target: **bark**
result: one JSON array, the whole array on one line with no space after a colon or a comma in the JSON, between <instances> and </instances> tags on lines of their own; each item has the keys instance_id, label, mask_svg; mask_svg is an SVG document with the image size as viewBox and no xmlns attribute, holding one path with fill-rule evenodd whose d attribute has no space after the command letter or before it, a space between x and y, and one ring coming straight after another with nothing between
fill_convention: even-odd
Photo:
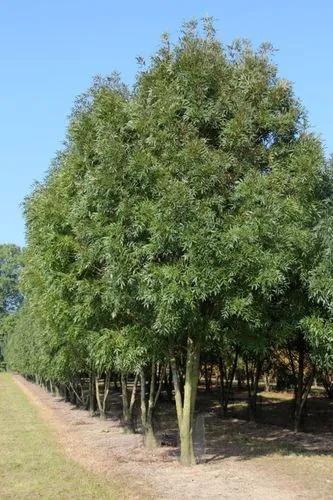
<instances>
[{"instance_id":1,"label":"bark","mask_svg":"<svg viewBox=\"0 0 333 500\"><path fill-rule=\"evenodd\" d=\"M136 373L135 376L132 389L130 402L129 409L130 418L132 419L133 417L133 411L136 397L137 387L139 377L139 373Z\"/></svg>"},{"instance_id":2,"label":"bark","mask_svg":"<svg viewBox=\"0 0 333 500\"><path fill-rule=\"evenodd\" d=\"M68 388L66 384L65 386L64 391L64 396L65 402L70 402L70 393Z\"/></svg>"},{"instance_id":3,"label":"bark","mask_svg":"<svg viewBox=\"0 0 333 500\"><path fill-rule=\"evenodd\" d=\"M169 363L168 371L165 375L165 388L167 395L169 401L171 402L173 399L173 388L172 371L171 366Z\"/></svg>"},{"instance_id":4,"label":"bark","mask_svg":"<svg viewBox=\"0 0 333 500\"><path fill-rule=\"evenodd\" d=\"M131 431L132 429L132 424L130 416L129 407L128 397L127 386L127 382L125 374L122 371L121 376L121 385L122 395L123 417L123 421L125 429L125 431Z\"/></svg>"},{"instance_id":5,"label":"bark","mask_svg":"<svg viewBox=\"0 0 333 500\"><path fill-rule=\"evenodd\" d=\"M331 374L326 371L321 374L322 385L323 384L326 394L329 399L333 399L333 375Z\"/></svg>"},{"instance_id":6,"label":"bark","mask_svg":"<svg viewBox=\"0 0 333 500\"><path fill-rule=\"evenodd\" d=\"M123 421L126 432L135 432L135 426L133 417L133 413L136 395L138 379L138 374L136 374L134 378L133 385L131 393L130 400L129 399L129 393L127 385L127 378L125 373L121 373L121 378L120 376L122 398L123 414Z\"/></svg>"},{"instance_id":7,"label":"bark","mask_svg":"<svg viewBox=\"0 0 333 500\"><path fill-rule=\"evenodd\" d=\"M294 395L296 401L297 393L297 371L296 369L294 357L291 349L289 345L288 350L289 358L292 375L294 382Z\"/></svg>"},{"instance_id":8,"label":"bark","mask_svg":"<svg viewBox=\"0 0 333 500\"><path fill-rule=\"evenodd\" d=\"M226 398L225 381L225 372L223 360L221 356L219 358L219 364L220 384L220 398L221 410L221 414L222 416L224 411L224 407L223 405Z\"/></svg>"},{"instance_id":9,"label":"bark","mask_svg":"<svg viewBox=\"0 0 333 500\"><path fill-rule=\"evenodd\" d=\"M90 372L89 377L89 411L91 416L93 416L97 408L96 404L97 404L96 398L95 381L95 377L93 372Z\"/></svg>"},{"instance_id":10,"label":"bark","mask_svg":"<svg viewBox=\"0 0 333 500\"><path fill-rule=\"evenodd\" d=\"M177 368L176 359L172 357L171 361L171 365L175 395L176 411L179 430L181 429L183 414L183 408L182 397L179 378L179 373Z\"/></svg>"},{"instance_id":11,"label":"bark","mask_svg":"<svg viewBox=\"0 0 333 500\"><path fill-rule=\"evenodd\" d=\"M106 418L105 413L103 410L103 406L101 401L99 383L99 375L96 375L95 378L95 385L96 399L99 412L99 415L101 419L105 419Z\"/></svg>"},{"instance_id":12,"label":"bark","mask_svg":"<svg viewBox=\"0 0 333 500\"><path fill-rule=\"evenodd\" d=\"M101 420L102 419L106 419L106 406L107 398L109 393L110 385L110 372L107 372L105 376L104 384L104 388L102 398L100 394L99 382L99 378L98 374L95 378L95 384L96 398L99 412Z\"/></svg>"},{"instance_id":13,"label":"bark","mask_svg":"<svg viewBox=\"0 0 333 500\"><path fill-rule=\"evenodd\" d=\"M298 348L298 366L297 381L295 389L295 404L294 423L294 427L296 432L299 430L301 422L301 408L303 395L304 379L304 373L305 349L304 342L300 338Z\"/></svg>"},{"instance_id":14,"label":"bark","mask_svg":"<svg viewBox=\"0 0 333 500\"><path fill-rule=\"evenodd\" d=\"M146 381L144 369L142 369L140 375L141 377L140 382L141 396L140 400L141 414L141 418L142 428L145 429L147 417L146 400Z\"/></svg>"},{"instance_id":15,"label":"bark","mask_svg":"<svg viewBox=\"0 0 333 500\"><path fill-rule=\"evenodd\" d=\"M77 405L77 400L75 391L72 388L72 384L70 383L68 387L69 392L70 396L70 403L75 406Z\"/></svg>"},{"instance_id":16,"label":"bark","mask_svg":"<svg viewBox=\"0 0 333 500\"><path fill-rule=\"evenodd\" d=\"M85 406L85 402L82 396L82 394L80 395L78 394L77 387L75 389L75 385L72 383L69 384L72 391L76 396L76 400L81 404L84 406Z\"/></svg>"},{"instance_id":17,"label":"bark","mask_svg":"<svg viewBox=\"0 0 333 500\"><path fill-rule=\"evenodd\" d=\"M300 334L297 341L297 368L290 348L289 351L289 355L291 360L291 364L295 382L294 389L294 407L293 411L294 425L294 431L299 432L303 425L304 412L308 396L309 396L315 375L315 367L310 368L307 380L306 377L306 345L303 336Z\"/></svg>"},{"instance_id":18,"label":"bark","mask_svg":"<svg viewBox=\"0 0 333 500\"><path fill-rule=\"evenodd\" d=\"M222 357L219 358L220 381L221 397L221 412L223 417L227 416L228 406L232 392L232 387L237 367L239 353L239 349L237 347L236 350L235 355L231 369L228 374L225 368ZM223 382L225 378L225 383Z\"/></svg>"},{"instance_id":19,"label":"bark","mask_svg":"<svg viewBox=\"0 0 333 500\"><path fill-rule=\"evenodd\" d=\"M150 387L148 403L148 408L146 421L145 432L145 446L150 449L155 448L157 444L154 432L153 425L153 413L155 405L155 400L154 396L155 392L155 388L156 366L153 360L151 367Z\"/></svg>"},{"instance_id":20,"label":"bark","mask_svg":"<svg viewBox=\"0 0 333 500\"><path fill-rule=\"evenodd\" d=\"M180 461L183 465L190 466L196 464L193 445L193 429L194 411L196 399L199 374L199 362L200 354L199 345L194 342L191 338L188 338L187 345L187 351L186 368L184 392L184 396L183 401L179 382L179 377L175 357L171 361L175 391L175 397L178 423L180 434Z\"/></svg>"},{"instance_id":21,"label":"bark","mask_svg":"<svg viewBox=\"0 0 333 500\"><path fill-rule=\"evenodd\" d=\"M157 446L154 430L153 421L153 415L158 401L162 386L165 373L165 367L160 368L158 387L156 391L156 365L153 360L151 367L150 385L148 402L146 402L146 382L144 370L141 370L141 419L145 437L144 441L147 448L151 449Z\"/></svg>"},{"instance_id":22,"label":"bark","mask_svg":"<svg viewBox=\"0 0 333 500\"><path fill-rule=\"evenodd\" d=\"M311 390L315 375L315 368L313 368L309 376L307 381L302 383L303 391L300 398L297 398L297 406L295 407L294 422L294 431L298 433L302 426L302 419L306 403Z\"/></svg>"},{"instance_id":23,"label":"bark","mask_svg":"<svg viewBox=\"0 0 333 500\"><path fill-rule=\"evenodd\" d=\"M206 392L211 392L212 386L211 388L212 372L212 366L205 362L204 366L204 370L205 386Z\"/></svg>"},{"instance_id":24,"label":"bark","mask_svg":"<svg viewBox=\"0 0 333 500\"><path fill-rule=\"evenodd\" d=\"M154 404L154 408L155 408L159 399L162 388L163 381L165 374L166 370L166 366L165 365L161 368L161 372L158 384L158 387L155 396Z\"/></svg>"},{"instance_id":25,"label":"bark","mask_svg":"<svg viewBox=\"0 0 333 500\"><path fill-rule=\"evenodd\" d=\"M265 374L265 392L270 392L272 388L272 383L271 372L268 370Z\"/></svg>"},{"instance_id":26,"label":"bark","mask_svg":"<svg viewBox=\"0 0 333 500\"><path fill-rule=\"evenodd\" d=\"M262 360L258 359L256 360L254 369L251 371L249 367L248 359L246 357L245 359L246 377L247 381L248 397L248 410L249 420L255 421L257 416L257 398L258 394L259 382L261 374L262 364Z\"/></svg>"}]
</instances>

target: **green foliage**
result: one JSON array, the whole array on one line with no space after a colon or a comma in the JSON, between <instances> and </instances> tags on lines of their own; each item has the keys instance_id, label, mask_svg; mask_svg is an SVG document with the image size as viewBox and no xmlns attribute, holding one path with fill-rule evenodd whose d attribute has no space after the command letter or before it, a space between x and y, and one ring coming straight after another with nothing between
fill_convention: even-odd
<instances>
[{"instance_id":1,"label":"green foliage","mask_svg":"<svg viewBox=\"0 0 333 500\"><path fill-rule=\"evenodd\" d=\"M19 291L18 283L19 279L19 274L22 263L22 257L20 248L14 245L7 244L9 245L0 245L0 319L7 314L15 311L20 306L22 299L22 297Z\"/></svg>"},{"instance_id":2,"label":"green foliage","mask_svg":"<svg viewBox=\"0 0 333 500\"><path fill-rule=\"evenodd\" d=\"M0 357L1 369L5 369L5 364L3 361L5 344L9 333L12 329L12 316L18 309L22 302L22 296L19 290L19 277L22 264L22 256L21 249L14 245L7 244L3 245L0 245Z\"/></svg>"},{"instance_id":3,"label":"green foliage","mask_svg":"<svg viewBox=\"0 0 333 500\"><path fill-rule=\"evenodd\" d=\"M206 352L220 351L223 346L239 346L246 355L263 358L272 348L290 342L301 330L316 360L319 355L326 364L331 355L325 346L331 345L332 275L330 170L325 163L320 141L309 132L304 111L289 82L280 79L271 58L271 48L265 44L256 50L247 42L237 41L229 47L222 45L215 35L212 24L206 19L202 34L194 21L185 25L180 40L173 46L165 35L160 49L138 75L132 92L116 76L96 79L93 85L75 104L69 124L66 147L59 153L44 182L37 185L26 201L27 243L22 283L26 304L17 316L7 347L8 362L13 369L59 381L71 381L75 376L104 371L135 372L152 360L160 361L184 352L189 337ZM14 299L7 291L7 310Z\"/></svg>"}]
</instances>

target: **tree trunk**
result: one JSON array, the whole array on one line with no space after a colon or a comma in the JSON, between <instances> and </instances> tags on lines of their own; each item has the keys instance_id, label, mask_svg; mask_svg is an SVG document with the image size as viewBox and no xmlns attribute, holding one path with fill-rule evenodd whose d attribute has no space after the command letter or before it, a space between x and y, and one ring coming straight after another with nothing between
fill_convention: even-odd
<instances>
[{"instance_id":1,"label":"tree trunk","mask_svg":"<svg viewBox=\"0 0 333 500\"><path fill-rule=\"evenodd\" d=\"M300 338L298 344L298 368L297 381L295 389L295 400L294 423L294 428L295 432L299 431L301 423L301 411L303 394L304 378L304 362L305 354L304 343L302 338Z\"/></svg>"},{"instance_id":2,"label":"tree trunk","mask_svg":"<svg viewBox=\"0 0 333 500\"><path fill-rule=\"evenodd\" d=\"M141 396L140 400L141 416L141 421L143 430L145 429L146 425L147 418L146 399L146 394L145 396L146 390L146 380L145 376L144 369L141 369L140 376L140 387L141 391L140 392Z\"/></svg>"},{"instance_id":3,"label":"tree trunk","mask_svg":"<svg viewBox=\"0 0 333 500\"><path fill-rule=\"evenodd\" d=\"M227 417L228 406L232 392L233 386L233 382L236 372L239 353L239 348L236 348L235 355L231 369L229 371L229 375L225 368L222 357L219 358L220 379L221 387L221 413L223 417ZM225 377L225 383L223 382Z\"/></svg>"},{"instance_id":4,"label":"tree trunk","mask_svg":"<svg viewBox=\"0 0 333 500\"><path fill-rule=\"evenodd\" d=\"M130 416L128 398L127 387L127 383L125 374L121 371L121 385L122 395L123 417L123 421L125 429L125 431L130 432L132 431L131 420Z\"/></svg>"},{"instance_id":5,"label":"tree trunk","mask_svg":"<svg viewBox=\"0 0 333 500\"><path fill-rule=\"evenodd\" d=\"M91 416L93 416L96 410L96 398L95 381L95 377L93 372L90 372L89 377L89 411Z\"/></svg>"},{"instance_id":6,"label":"tree trunk","mask_svg":"<svg viewBox=\"0 0 333 500\"><path fill-rule=\"evenodd\" d=\"M70 402L70 393L67 385L65 385L65 402Z\"/></svg>"},{"instance_id":7,"label":"tree trunk","mask_svg":"<svg viewBox=\"0 0 333 500\"><path fill-rule=\"evenodd\" d=\"M188 338L187 345L187 351L186 368L184 394L183 402L180 388L179 377L175 358L171 358L171 363L174 383L177 417L180 434L180 461L183 465L190 466L196 464L193 445L193 428L194 412L196 399L199 374L199 367L200 353L199 346L190 338Z\"/></svg>"},{"instance_id":8,"label":"tree trunk","mask_svg":"<svg viewBox=\"0 0 333 500\"><path fill-rule=\"evenodd\" d=\"M134 407L136 396L139 373L136 373L134 378L133 385L130 402L129 408L129 412L130 418L132 421Z\"/></svg>"},{"instance_id":9,"label":"tree trunk","mask_svg":"<svg viewBox=\"0 0 333 500\"><path fill-rule=\"evenodd\" d=\"M68 388L70 396L70 403L75 406L77 405L77 399L75 391L73 388L71 383L70 383Z\"/></svg>"},{"instance_id":10,"label":"tree trunk","mask_svg":"<svg viewBox=\"0 0 333 500\"><path fill-rule=\"evenodd\" d=\"M270 392L272 388L271 374L269 370L267 370L267 372L265 374L265 392Z\"/></svg>"},{"instance_id":11,"label":"tree trunk","mask_svg":"<svg viewBox=\"0 0 333 500\"><path fill-rule=\"evenodd\" d=\"M110 374L108 371L105 376L104 387L103 395L101 399L99 384L99 377L97 374L95 378L95 383L96 399L98 407L99 413L101 419L104 420L106 419L106 403L109 392L110 384Z\"/></svg>"},{"instance_id":12,"label":"tree trunk","mask_svg":"<svg viewBox=\"0 0 333 500\"><path fill-rule=\"evenodd\" d=\"M324 387L326 395L329 399L333 399L333 375L327 371L323 371L325 372L322 372L321 377L322 383Z\"/></svg>"},{"instance_id":13,"label":"tree trunk","mask_svg":"<svg viewBox=\"0 0 333 500\"><path fill-rule=\"evenodd\" d=\"M204 370L205 386L206 392L211 392L211 387L212 371L212 367L209 363L205 362L204 366Z\"/></svg>"},{"instance_id":14,"label":"tree trunk","mask_svg":"<svg viewBox=\"0 0 333 500\"><path fill-rule=\"evenodd\" d=\"M171 402L173 399L173 389L172 372L171 365L169 365L168 372L165 376L166 392L167 392L168 400Z\"/></svg>"},{"instance_id":15,"label":"tree trunk","mask_svg":"<svg viewBox=\"0 0 333 500\"><path fill-rule=\"evenodd\" d=\"M141 370L141 419L145 437L144 441L147 448L152 449L157 446L154 430L153 421L153 415L161 390L165 373L165 366L161 367L160 368L158 388L155 394L156 376L156 365L153 360L151 367L150 387L149 392L148 407L147 409L146 396L146 382L144 370Z\"/></svg>"},{"instance_id":16,"label":"tree trunk","mask_svg":"<svg viewBox=\"0 0 333 500\"><path fill-rule=\"evenodd\" d=\"M249 366L248 360L245 356L246 380L247 380L248 398L248 415L250 421L255 421L257 416L257 399L259 384L259 380L261 375L262 361L259 359L256 360L252 371L250 371Z\"/></svg>"},{"instance_id":17,"label":"tree trunk","mask_svg":"<svg viewBox=\"0 0 333 500\"><path fill-rule=\"evenodd\" d=\"M302 386L304 389L301 395L301 396L300 400L298 397L297 405L295 409L294 422L294 430L295 432L299 432L302 426L302 419L304 410L308 397L310 393L313 382L315 375L315 369L314 367L311 373L308 378L307 383L306 381L305 385L303 380Z\"/></svg>"}]
</instances>

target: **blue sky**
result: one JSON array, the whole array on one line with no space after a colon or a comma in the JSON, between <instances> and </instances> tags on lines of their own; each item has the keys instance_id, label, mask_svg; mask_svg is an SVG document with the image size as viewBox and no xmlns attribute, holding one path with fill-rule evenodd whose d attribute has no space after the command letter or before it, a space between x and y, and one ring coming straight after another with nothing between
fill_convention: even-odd
<instances>
[{"instance_id":1,"label":"blue sky","mask_svg":"<svg viewBox=\"0 0 333 500\"><path fill-rule=\"evenodd\" d=\"M175 40L183 20L209 15L214 17L220 38L228 42L237 37L249 38L256 45L263 41L270 41L278 50L275 57L282 76L294 82L296 94L300 97L308 111L313 130L323 138L328 153L333 151L332 117L333 105L333 67L332 63L333 41L333 2L329 0L281 0L277 1L253 0L160 0L123 1L101 0L56 0L0 0L0 242L24 243L24 225L20 204L35 180L42 179L55 152L61 147L65 134L67 120L74 98L88 87L94 74L108 74L115 70L119 71L126 83L132 83L137 70L136 55L147 57L158 48L161 32L168 31Z\"/></svg>"}]
</instances>

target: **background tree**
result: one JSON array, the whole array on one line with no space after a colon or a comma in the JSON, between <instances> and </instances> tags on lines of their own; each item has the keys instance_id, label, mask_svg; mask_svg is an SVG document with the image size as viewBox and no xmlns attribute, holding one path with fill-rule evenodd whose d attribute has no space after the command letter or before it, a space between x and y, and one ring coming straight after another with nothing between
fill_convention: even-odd
<instances>
[{"instance_id":1,"label":"background tree","mask_svg":"<svg viewBox=\"0 0 333 500\"><path fill-rule=\"evenodd\" d=\"M4 348L8 335L13 327L13 320L11 315L17 311L22 302L22 295L19 289L19 278L22 265L22 252L20 248L14 245L9 244L0 245L0 363L3 364L4 354Z\"/></svg>"}]
</instances>

